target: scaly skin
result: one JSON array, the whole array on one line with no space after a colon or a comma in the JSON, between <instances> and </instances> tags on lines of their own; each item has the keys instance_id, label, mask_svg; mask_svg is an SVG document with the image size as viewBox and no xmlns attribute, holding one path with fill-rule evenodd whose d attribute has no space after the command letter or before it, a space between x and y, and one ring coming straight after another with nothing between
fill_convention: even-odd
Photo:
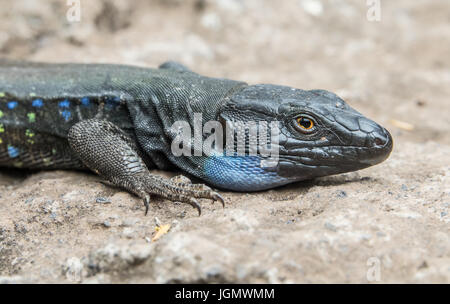
<instances>
[{"instance_id":1,"label":"scaly skin","mask_svg":"<svg viewBox=\"0 0 450 304\"><path fill-rule=\"evenodd\" d=\"M147 212L151 194L187 203L201 211L197 198L205 198L224 203L221 196L205 185L163 178L150 173L150 169L177 169L201 179L212 186L237 191L258 191L305 179L357 170L376 164L387 158L392 149L392 139L388 131L351 108L335 94L322 90L305 91L288 87L271 85L248 85L242 82L201 76L176 63L168 62L156 69L116 65L53 64L0 61L0 166L45 169L90 169L115 185L122 187L142 198ZM201 113L203 122L214 120L226 125L231 122L267 121L279 123L279 161L274 167L264 168L259 163L267 158L260 155L230 155L217 151L213 155L189 156L175 156L171 150L171 144L178 134L170 128L175 121L187 121L192 128L194 113ZM312 122L313 127L307 130L298 125L301 117ZM249 143L247 139L244 146L248 153Z\"/></svg>"}]
</instances>

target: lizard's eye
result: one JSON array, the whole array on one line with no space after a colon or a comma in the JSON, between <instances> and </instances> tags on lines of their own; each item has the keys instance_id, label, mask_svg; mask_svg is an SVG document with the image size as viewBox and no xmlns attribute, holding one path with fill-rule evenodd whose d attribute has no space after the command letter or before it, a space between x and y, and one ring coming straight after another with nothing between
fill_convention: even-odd
<instances>
[{"instance_id":1,"label":"lizard's eye","mask_svg":"<svg viewBox=\"0 0 450 304\"><path fill-rule=\"evenodd\" d=\"M296 126L300 131L305 133L309 133L313 132L315 128L315 124L314 120L306 116L301 115L303 116L298 116L296 119Z\"/></svg>"}]
</instances>

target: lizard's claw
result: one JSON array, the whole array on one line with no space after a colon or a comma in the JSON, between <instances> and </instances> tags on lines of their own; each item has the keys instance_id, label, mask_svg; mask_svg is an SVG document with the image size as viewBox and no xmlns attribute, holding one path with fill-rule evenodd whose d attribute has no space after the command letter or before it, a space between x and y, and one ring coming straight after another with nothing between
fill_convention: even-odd
<instances>
[{"instance_id":1,"label":"lizard's claw","mask_svg":"<svg viewBox=\"0 0 450 304\"><path fill-rule=\"evenodd\" d=\"M211 199L213 199L213 201L220 201L224 209L225 207L225 202L222 196L219 194L215 192L212 192L211 195Z\"/></svg>"},{"instance_id":2,"label":"lizard's claw","mask_svg":"<svg viewBox=\"0 0 450 304\"><path fill-rule=\"evenodd\" d=\"M139 191L134 192L143 199L146 215L148 212L150 200L150 195L153 194L157 195L175 202L179 202L186 203L197 209L199 216L200 216L202 212L201 207L197 199L201 198L213 200L213 202L218 201L221 203L223 208L225 207L225 201L221 195L204 184L183 183L173 182L173 180L168 180L162 177L149 174L144 176L144 180L138 180ZM178 175L177 180L181 179ZM142 178L141 174L140 178Z\"/></svg>"},{"instance_id":3,"label":"lizard's claw","mask_svg":"<svg viewBox=\"0 0 450 304\"><path fill-rule=\"evenodd\" d=\"M192 198L190 198L186 203L190 204L193 207L197 209L199 217L201 214L201 207L199 203L198 203L196 199Z\"/></svg>"},{"instance_id":4,"label":"lizard's claw","mask_svg":"<svg viewBox=\"0 0 450 304\"><path fill-rule=\"evenodd\" d=\"M147 194L146 194L143 200L144 201L145 211L145 216L147 215L149 208L150 196Z\"/></svg>"}]
</instances>

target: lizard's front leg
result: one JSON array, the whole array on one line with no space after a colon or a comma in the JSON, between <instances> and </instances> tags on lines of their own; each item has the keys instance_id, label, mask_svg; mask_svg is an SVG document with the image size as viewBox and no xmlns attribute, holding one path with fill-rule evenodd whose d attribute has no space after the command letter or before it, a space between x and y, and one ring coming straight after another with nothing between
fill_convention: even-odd
<instances>
[{"instance_id":1,"label":"lizard's front leg","mask_svg":"<svg viewBox=\"0 0 450 304\"><path fill-rule=\"evenodd\" d=\"M102 176L112 183L120 187L124 188L142 198L146 209L144 214L147 214L151 193L174 201L178 201L192 205L201 215L201 208L196 198L207 198L224 203L223 199L220 195L204 185L176 182L157 175L151 174L141 157L141 153L135 141L121 129L112 123L108 121L96 119L89 119L77 123L69 130L68 139L70 146L77 154L85 165L93 171Z\"/></svg>"}]
</instances>

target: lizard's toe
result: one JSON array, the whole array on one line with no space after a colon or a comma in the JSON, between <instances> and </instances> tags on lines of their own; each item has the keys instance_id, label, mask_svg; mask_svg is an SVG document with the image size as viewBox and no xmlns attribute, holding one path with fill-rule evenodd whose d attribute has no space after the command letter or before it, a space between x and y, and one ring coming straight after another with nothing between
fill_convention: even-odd
<instances>
[{"instance_id":1,"label":"lizard's toe","mask_svg":"<svg viewBox=\"0 0 450 304\"><path fill-rule=\"evenodd\" d=\"M220 201L224 209L225 207L225 202L222 196L216 192L212 192L211 195L211 199L214 201Z\"/></svg>"},{"instance_id":2,"label":"lizard's toe","mask_svg":"<svg viewBox=\"0 0 450 304\"><path fill-rule=\"evenodd\" d=\"M171 178L170 177L170 181L177 184L181 184L192 185L192 181L187 177L183 175L178 175Z\"/></svg>"}]
</instances>

